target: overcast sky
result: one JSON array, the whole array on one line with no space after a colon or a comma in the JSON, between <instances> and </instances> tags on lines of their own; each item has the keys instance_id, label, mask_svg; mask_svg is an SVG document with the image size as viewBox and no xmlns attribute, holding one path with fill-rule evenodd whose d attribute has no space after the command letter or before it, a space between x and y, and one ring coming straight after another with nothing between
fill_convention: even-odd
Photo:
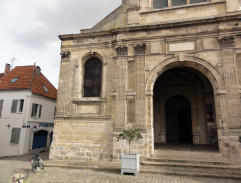
<instances>
[{"instance_id":1,"label":"overcast sky","mask_svg":"<svg viewBox=\"0 0 241 183\"><path fill-rule=\"evenodd\" d=\"M23 65L33 65L36 61L36 65L40 66L43 74L50 80L53 85L57 88L58 83L60 60L60 40L58 39L58 35L75 33L79 33L81 29L90 28L93 26L114 10L121 4L121 0L0 0L0 73L4 72L5 64L8 63L12 64L13 59L13 67Z\"/></svg>"}]
</instances>

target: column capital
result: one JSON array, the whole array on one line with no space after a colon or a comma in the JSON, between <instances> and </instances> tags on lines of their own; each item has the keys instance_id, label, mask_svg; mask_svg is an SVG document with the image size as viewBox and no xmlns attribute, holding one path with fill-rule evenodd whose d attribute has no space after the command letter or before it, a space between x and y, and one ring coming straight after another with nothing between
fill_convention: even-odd
<instances>
[{"instance_id":1,"label":"column capital","mask_svg":"<svg viewBox=\"0 0 241 183\"><path fill-rule=\"evenodd\" d=\"M143 44L138 44L134 45L134 48L135 54L140 55L144 55L146 50L146 43L141 43Z\"/></svg>"},{"instance_id":2,"label":"column capital","mask_svg":"<svg viewBox=\"0 0 241 183\"><path fill-rule=\"evenodd\" d=\"M60 53L62 59L69 58L71 54L71 52L69 51L64 51Z\"/></svg>"},{"instance_id":3,"label":"column capital","mask_svg":"<svg viewBox=\"0 0 241 183\"><path fill-rule=\"evenodd\" d=\"M115 47L117 55L118 56L127 56L128 54L128 46L124 45L120 46L117 46Z\"/></svg>"},{"instance_id":4,"label":"column capital","mask_svg":"<svg viewBox=\"0 0 241 183\"><path fill-rule=\"evenodd\" d=\"M221 37L218 41L220 45L221 48L230 48L235 46L235 38L232 34L231 36L227 36Z\"/></svg>"}]
</instances>

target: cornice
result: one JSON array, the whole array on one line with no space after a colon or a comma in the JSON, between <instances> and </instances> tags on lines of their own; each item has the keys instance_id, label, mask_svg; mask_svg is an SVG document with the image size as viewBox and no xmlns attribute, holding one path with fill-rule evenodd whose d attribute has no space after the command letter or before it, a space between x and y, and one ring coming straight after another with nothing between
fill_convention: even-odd
<instances>
[{"instance_id":1,"label":"cornice","mask_svg":"<svg viewBox=\"0 0 241 183\"><path fill-rule=\"evenodd\" d=\"M176 21L160 22L162 23L144 25L126 26L128 27L114 29L109 31L93 32L88 32L76 34L72 34L60 35L59 37L61 41L72 40L77 39L102 37L107 36L112 36L120 33L133 32L155 30L160 29L164 29L182 27L194 25L210 24L214 23L218 23L233 20L231 21L236 20L240 21L241 19L241 14L230 14L232 15L219 16L211 17L207 17L192 19L188 19L180 21L181 20Z\"/></svg>"}]
</instances>

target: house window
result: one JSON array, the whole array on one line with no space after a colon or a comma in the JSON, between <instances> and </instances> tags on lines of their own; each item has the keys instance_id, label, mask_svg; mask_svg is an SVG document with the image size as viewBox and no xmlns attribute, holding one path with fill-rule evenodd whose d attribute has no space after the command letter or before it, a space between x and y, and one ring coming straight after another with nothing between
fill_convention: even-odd
<instances>
[{"instance_id":1,"label":"house window","mask_svg":"<svg viewBox=\"0 0 241 183\"><path fill-rule=\"evenodd\" d=\"M23 112L24 100L25 99L20 99L19 102L20 103L19 106L19 112Z\"/></svg>"},{"instance_id":2,"label":"house window","mask_svg":"<svg viewBox=\"0 0 241 183\"><path fill-rule=\"evenodd\" d=\"M40 118L41 117L42 105L34 103L33 102L32 107L31 117L38 118Z\"/></svg>"},{"instance_id":3,"label":"house window","mask_svg":"<svg viewBox=\"0 0 241 183\"><path fill-rule=\"evenodd\" d=\"M56 114L56 107L55 105L54 112L54 117Z\"/></svg>"},{"instance_id":4,"label":"house window","mask_svg":"<svg viewBox=\"0 0 241 183\"><path fill-rule=\"evenodd\" d=\"M45 92L49 92L47 87L45 86L43 86L43 88Z\"/></svg>"},{"instance_id":5,"label":"house window","mask_svg":"<svg viewBox=\"0 0 241 183\"><path fill-rule=\"evenodd\" d=\"M12 100L11 113L16 113L17 111L18 100Z\"/></svg>"},{"instance_id":6,"label":"house window","mask_svg":"<svg viewBox=\"0 0 241 183\"><path fill-rule=\"evenodd\" d=\"M12 131L10 143L15 144L19 144L19 140L20 136L21 128L12 128Z\"/></svg>"},{"instance_id":7,"label":"house window","mask_svg":"<svg viewBox=\"0 0 241 183\"><path fill-rule=\"evenodd\" d=\"M86 62L84 67L85 71L84 80L84 97L100 97L101 89L101 84L102 66L102 62L97 58L91 58Z\"/></svg>"},{"instance_id":8,"label":"house window","mask_svg":"<svg viewBox=\"0 0 241 183\"><path fill-rule=\"evenodd\" d=\"M2 114L3 104L4 100L0 100L0 116L2 116Z\"/></svg>"},{"instance_id":9,"label":"house window","mask_svg":"<svg viewBox=\"0 0 241 183\"><path fill-rule=\"evenodd\" d=\"M16 77L9 82L11 83L15 83L19 78L20 77Z\"/></svg>"},{"instance_id":10,"label":"house window","mask_svg":"<svg viewBox=\"0 0 241 183\"><path fill-rule=\"evenodd\" d=\"M23 111L24 103L24 99L17 100L16 98L16 100L12 100L11 113L18 113L16 112L22 113Z\"/></svg>"}]
</instances>

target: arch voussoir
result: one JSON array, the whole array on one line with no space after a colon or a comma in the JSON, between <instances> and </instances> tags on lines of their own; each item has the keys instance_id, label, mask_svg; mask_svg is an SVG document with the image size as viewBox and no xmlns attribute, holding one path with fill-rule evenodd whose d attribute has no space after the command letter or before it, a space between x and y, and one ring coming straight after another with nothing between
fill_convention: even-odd
<instances>
[{"instance_id":1,"label":"arch voussoir","mask_svg":"<svg viewBox=\"0 0 241 183\"><path fill-rule=\"evenodd\" d=\"M220 73L216 70L214 66L205 60L204 60L200 58L191 56L187 56L185 60L186 61L179 61L179 57L173 57L165 60L161 62L151 70L146 82L146 92L151 93L153 90L155 82L160 75L166 71L172 68L179 67L189 67L199 71L200 72L209 79L215 91L222 90L225 88L223 79Z\"/></svg>"}]
</instances>

